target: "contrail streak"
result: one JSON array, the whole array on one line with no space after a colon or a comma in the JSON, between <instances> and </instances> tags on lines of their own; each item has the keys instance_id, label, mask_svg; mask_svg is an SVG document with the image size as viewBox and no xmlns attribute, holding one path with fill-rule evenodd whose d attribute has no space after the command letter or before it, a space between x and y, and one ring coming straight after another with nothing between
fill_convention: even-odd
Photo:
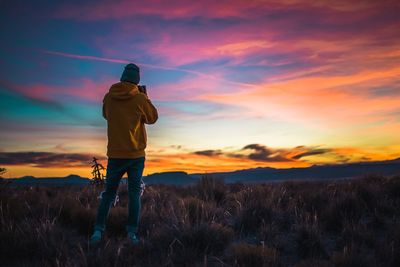
<instances>
[{"instance_id":1,"label":"contrail streak","mask_svg":"<svg viewBox=\"0 0 400 267\"><path fill-rule=\"evenodd\" d=\"M149 64L138 62L136 62L138 65L149 68L158 69L171 70L183 72L196 75L204 78L216 80L225 82L231 84L248 87L254 87L254 84L235 82L224 79L200 72L181 68L171 67L166 66ZM42 53L64 57L85 60L89 60L107 62L121 64L128 64L136 61L132 61L121 59L108 58L93 56L75 54L46 50L41 50Z\"/></svg>"}]
</instances>

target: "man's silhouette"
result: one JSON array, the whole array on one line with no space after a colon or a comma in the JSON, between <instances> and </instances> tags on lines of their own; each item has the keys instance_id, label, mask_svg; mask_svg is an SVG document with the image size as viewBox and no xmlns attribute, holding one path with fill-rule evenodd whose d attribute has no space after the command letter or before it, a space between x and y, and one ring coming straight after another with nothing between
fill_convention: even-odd
<instances>
[{"instance_id":1,"label":"man's silhouette","mask_svg":"<svg viewBox=\"0 0 400 267\"><path fill-rule=\"evenodd\" d=\"M102 193L101 201L99 205L93 234L90 239L91 244L96 244L101 240L104 230L110 207L116 196L117 188L122 177L126 172L128 176L128 198L129 196L128 220L126 228L130 241L135 244L139 243L138 231L140 208L140 199L142 176L145 159L145 151L147 140L146 130L144 124L154 124L158 118L158 114L156 109L149 99L146 92L141 92L138 86L140 79L139 67L134 64L128 64L125 67L119 83L113 84L104 97L103 102L103 116L107 121L107 128L108 140L107 151L108 161L106 177L106 190Z\"/></svg>"}]
</instances>

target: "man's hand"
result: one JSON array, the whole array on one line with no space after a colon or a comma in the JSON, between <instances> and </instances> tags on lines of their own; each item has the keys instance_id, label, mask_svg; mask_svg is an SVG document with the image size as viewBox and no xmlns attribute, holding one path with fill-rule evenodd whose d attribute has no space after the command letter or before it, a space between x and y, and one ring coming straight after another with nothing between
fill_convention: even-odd
<instances>
[{"instance_id":1,"label":"man's hand","mask_svg":"<svg viewBox=\"0 0 400 267\"><path fill-rule=\"evenodd\" d=\"M146 85L138 85L138 88L140 92L146 94L147 96L147 90Z\"/></svg>"}]
</instances>

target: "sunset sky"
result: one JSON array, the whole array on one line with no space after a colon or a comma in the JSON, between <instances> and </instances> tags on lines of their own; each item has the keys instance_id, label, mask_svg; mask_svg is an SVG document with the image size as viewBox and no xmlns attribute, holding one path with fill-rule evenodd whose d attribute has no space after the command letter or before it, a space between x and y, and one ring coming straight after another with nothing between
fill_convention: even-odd
<instances>
[{"instance_id":1,"label":"sunset sky","mask_svg":"<svg viewBox=\"0 0 400 267\"><path fill-rule=\"evenodd\" d=\"M209 172L261 167L304 167L316 164L385 160L400 158L400 1L311 1L306 0L226 1L103 1L50 1L0 1L1 48L0 53L0 166L9 169L5 177L32 175L39 177L75 174L90 178L90 160L95 155L106 165L106 123L101 114L102 98L112 84L118 82L125 64L132 62L141 67L142 83L147 85L149 96L159 111L159 122L148 127L148 144L145 174L164 171Z\"/></svg>"}]
</instances>

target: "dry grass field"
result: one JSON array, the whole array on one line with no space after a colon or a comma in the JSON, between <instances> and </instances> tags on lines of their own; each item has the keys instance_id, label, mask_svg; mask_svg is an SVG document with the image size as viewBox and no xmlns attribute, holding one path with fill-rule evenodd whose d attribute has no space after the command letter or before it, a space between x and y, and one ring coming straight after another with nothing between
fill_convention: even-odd
<instances>
[{"instance_id":1,"label":"dry grass field","mask_svg":"<svg viewBox=\"0 0 400 267\"><path fill-rule=\"evenodd\" d=\"M99 195L102 189L93 186L77 187L13 187L3 181L0 186L0 260L2 266L299 266L358 266L362 267L377 266L400 266L400 177L369 176L353 180L332 182L288 182L252 185L236 184L225 184L221 180L205 176L196 185L185 187L158 185L148 186L142 198L142 208L140 234L142 241L138 247L130 246L126 241L124 228L127 217L127 187L121 186L119 190L120 201L111 211L104 240L98 247L89 247L88 239L92 231Z\"/></svg>"}]
</instances>

